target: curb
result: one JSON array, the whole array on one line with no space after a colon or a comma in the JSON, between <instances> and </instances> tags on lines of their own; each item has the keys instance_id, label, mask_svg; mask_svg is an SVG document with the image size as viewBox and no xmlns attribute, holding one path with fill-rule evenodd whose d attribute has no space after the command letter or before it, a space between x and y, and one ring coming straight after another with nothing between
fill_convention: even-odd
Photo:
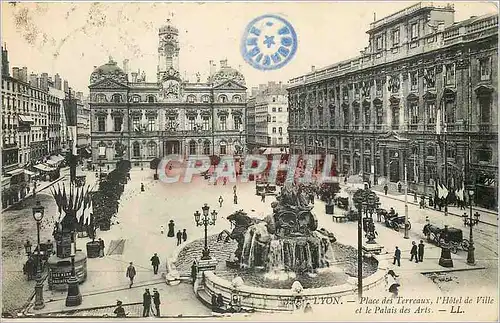
<instances>
[{"instance_id":1,"label":"curb","mask_svg":"<svg viewBox=\"0 0 500 323\"><path fill-rule=\"evenodd\" d=\"M496 224L479 220L479 223L485 224L491 226L498 227L498 223ZM386 195L381 195L383 196L390 199L395 200L402 202L404 202L397 198L392 196ZM463 217L453 212L449 212L447 213L461 218ZM417 203L408 201L407 203L410 204L417 206L419 205ZM489 213L494 215L495 213L486 212L484 213ZM444 212L441 212L437 210L434 211L436 211L444 214ZM433 210L435 209L430 209Z\"/></svg>"},{"instance_id":2,"label":"curb","mask_svg":"<svg viewBox=\"0 0 500 323\"><path fill-rule=\"evenodd\" d=\"M486 269L486 267L482 266L478 266L474 267L468 268L450 269L452 270L441 269L429 271L420 272L420 274L424 274L441 273L460 272L465 271L469 271Z\"/></svg>"}]
</instances>

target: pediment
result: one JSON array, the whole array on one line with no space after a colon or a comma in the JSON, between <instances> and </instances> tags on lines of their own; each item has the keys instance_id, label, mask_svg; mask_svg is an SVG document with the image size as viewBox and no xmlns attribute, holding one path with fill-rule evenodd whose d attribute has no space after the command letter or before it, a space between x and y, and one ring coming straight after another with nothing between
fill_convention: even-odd
<instances>
[{"instance_id":1,"label":"pediment","mask_svg":"<svg viewBox=\"0 0 500 323\"><path fill-rule=\"evenodd\" d=\"M128 86L124 84L118 82L112 79L108 78L97 82L89 86L90 89L128 89Z\"/></svg>"},{"instance_id":2,"label":"pediment","mask_svg":"<svg viewBox=\"0 0 500 323\"><path fill-rule=\"evenodd\" d=\"M248 89L244 86L232 80L228 80L214 87L214 89L228 89L240 90L244 90Z\"/></svg>"}]
</instances>

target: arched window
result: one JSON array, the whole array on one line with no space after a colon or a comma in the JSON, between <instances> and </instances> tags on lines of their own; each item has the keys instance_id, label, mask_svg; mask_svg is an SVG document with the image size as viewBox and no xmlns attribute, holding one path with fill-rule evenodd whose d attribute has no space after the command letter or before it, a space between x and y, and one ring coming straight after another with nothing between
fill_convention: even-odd
<instances>
[{"instance_id":1,"label":"arched window","mask_svg":"<svg viewBox=\"0 0 500 323\"><path fill-rule=\"evenodd\" d=\"M147 102L150 103L154 103L156 102L155 97L156 96L150 95L147 97Z\"/></svg>"},{"instance_id":2,"label":"arched window","mask_svg":"<svg viewBox=\"0 0 500 323\"><path fill-rule=\"evenodd\" d=\"M155 142L152 141L148 143L148 156L156 156L157 154L157 146Z\"/></svg>"},{"instance_id":3,"label":"arched window","mask_svg":"<svg viewBox=\"0 0 500 323\"><path fill-rule=\"evenodd\" d=\"M121 103L122 101L122 96L119 94L113 94L112 97L112 102L117 103Z\"/></svg>"},{"instance_id":4,"label":"arched window","mask_svg":"<svg viewBox=\"0 0 500 323\"><path fill-rule=\"evenodd\" d=\"M206 155L210 155L210 142L208 141L204 141L203 146L203 154Z\"/></svg>"},{"instance_id":5,"label":"arched window","mask_svg":"<svg viewBox=\"0 0 500 323\"><path fill-rule=\"evenodd\" d=\"M221 103L225 103L229 100L228 99L226 95L220 95L219 98L219 102Z\"/></svg>"},{"instance_id":6,"label":"arched window","mask_svg":"<svg viewBox=\"0 0 500 323\"><path fill-rule=\"evenodd\" d=\"M96 102L107 102L105 94L100 93L96 95Z\"/></svg>"},{"instance_id":7,"label":"arched window","mask_svg":"<svg viewBox=\"0 0 500 323\"><path fill-rule=\"evenodd\" d=\"M196 155L196 142L193 140L189 142L189 154L192 155Z\"/></svg>"},{"instance_id":8,"label":"arched window","mask_svg":"<svg viewBox=\"0 0 500 323\"><path fill-rule=\"evenodd\" d=\"M196 98L195 95L188 95L187 98L187 102L190 103L194 103L196 102Z\"/></svg>"},{"instance_id":9,"label":"arched window","mask_svg":"<svg viewBox=\"0 0 500 323\"><path fill-rule=\"evenodd\" d=\"M135 103L139 103L141 101L141 97L138 95L133 95L131 101L131 102Z\"/></svg>"},{"instance_id":10,"label":"arched window","mask_svg":"<svg viewBox=\"0 0 500 323\"><path fill-rule=\"evenodd\" d=\"M234 103L238 103L241 102L241 96L237 95L234 95L232 100Z\"/></svg>"},{"instance_id":11,"label":"arched window","mask_svg":"<svg viewBox=\"0 0 500 323\"><path fill-rule=\"evenodd\" d=\"M136 157L140 157L140 146L139 142L134 142L133 145L133 156Z\"/></svg>"},{"instance_id":12,"label":"arched window","mask_svg":"<svg viewBox=\"0 0 500 323\"><path fill-rule=\"evenodd\" d=\"M203 103L207 103L211 100L210 99L208 95L203 95L202 97L202 101Z\"/></svg>"},{"instance_id":13,"label":"arched window","mask_svg":"<svg viewBox=\"0 0 500 323\"><path fill-rule=\"evenodd\" d=\"M227 152L226 141L225 143L224 141L220 143L220 155L225 155Z\"/></svg>"}]
</instances>

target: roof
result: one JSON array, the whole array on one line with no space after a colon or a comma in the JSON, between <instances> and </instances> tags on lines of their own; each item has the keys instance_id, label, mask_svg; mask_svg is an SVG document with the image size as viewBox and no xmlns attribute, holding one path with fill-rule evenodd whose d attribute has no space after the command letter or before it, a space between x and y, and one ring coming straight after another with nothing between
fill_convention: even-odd
<instances>
[{"instance_id":1,"label":"roof","mask_svg":"<svg viewBox=\"0 0 500 323\"><path fill-rule=\"evenodd\" d=\"M34 165L33 167L41 171L47 172L56 170L56 169L45 164L36 164L38 165Z\"/></svg>"}]
</instances>

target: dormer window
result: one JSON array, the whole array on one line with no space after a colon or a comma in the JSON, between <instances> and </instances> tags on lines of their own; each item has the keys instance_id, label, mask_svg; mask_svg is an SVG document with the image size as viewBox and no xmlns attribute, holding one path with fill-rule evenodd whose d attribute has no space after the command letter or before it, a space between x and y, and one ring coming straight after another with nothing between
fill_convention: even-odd
<instances>
[{"instance_id":1,"label":"dormer window","mask_svg":"<svg viewBox=\"0 0 500 323\"><path fill-rule=\"evenodd\" d=\"M149 95L151 96L148 96L148 103L154 103L155 101L155 97L153 95Z\"/></svg>"},{"instance_id":2,"label":"dormer window","mask_svg":"<svg viewBox=\"0 0 500 323\"><path fill-rule=\"evenodd\" d=\"M112 99L113 102L116 103L121 103L122 99L122 98L120 94L113 94Z\"/></svg>"},{"instance_id":3,"label":"dormer window","mask_svg":"<svg viewBox=\"0 0 500 323\"><path fill-rule=\"evenodd\" d=\"M234 97L233 95L233 102L236 103L240 103L241 101L241 97L239 95L235 95Z\"/></svg>"},{"instance_id":4,"label":"dormer window","mask_svg":"<svg viewBox=\"0 0 500 323\"><path fill-rule=\"evenodd\" d=\"M195 96L193 95L189 95L187 98L187 102L190 103L194 103L195 101Z\"/></svg>"},{"instance_id":5,"label":"dormer window","mask_svg":"<svg viewBox=\"0 0 500 323\"><path fill-rule=\"evenodd\" d=\"M222 103L227 103L228 99L227 101L227 96L225 95L220 95L219 98L219 102Z\"/></svg>"},{"instance_id":6,"label":"dormer window","mask_svg":"<svg viewBox=\"0 0 500 323\"><path fill-rule=\"evenodd\" d=\"M202 98L202 102L204 103L208 103L209 101L209 96L207 95L203 95Z\"/></svg>"}]
</instances>

